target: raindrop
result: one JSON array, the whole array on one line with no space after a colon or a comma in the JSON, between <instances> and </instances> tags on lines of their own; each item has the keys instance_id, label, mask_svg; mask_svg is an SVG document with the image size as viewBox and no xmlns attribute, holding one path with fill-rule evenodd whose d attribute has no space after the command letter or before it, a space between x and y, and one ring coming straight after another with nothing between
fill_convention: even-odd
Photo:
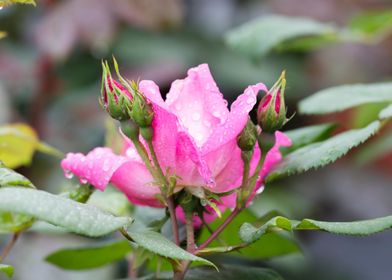
<instances>
[{"instance_id":1,"label":"raindrop","mask_svg":"<svg viewBox=\"0 0 392 280\"><path fill-rule=\"evenodd\" d=\"M208 179L206 183L207 183L207 186L211 188L214 187L215 187L216 183L214 179L214 177L213 179L212 177Z\"/></svg>"},{"instance_id":2,"label":"raindrop","mask_svg":"<svg viewBox=\"0 0 392 280\"><path fill-rule=\"evenodd\" d=\"M64 174L66 178L71 179L72 179L74 175L71 171L67 170L65 170Z\"/></svg>"},{"instance_id":3,"label":"raindrop","mask_svg":"<svg viewBox=\"0 0 392 280\"><path fill-rule=\"evenodd\" d=\"M89 181L88 180L84 178L80 178L80 182L81 184L85 184Z\"/></svg>"},{"instance_id":4,"label":"raindrop","mask_svg":"<svg viewBox=\"0 0 392 280\"><path fill-rule=\"evenodd\" d=\"M249 104L250 104L254 103L255 99L253 97L249 97L246 102Z\"/></svg>"},{"instance_id":5,"label":"raindrop","mask_svg":"<svg viewBox=\"0 0 392 280\"><path fill-rule=\"evenodd\" d=\"M200 120L201 117L199 113L195 113L192 115L192 119L195 121L196 121Z\"/></svg>"},{"instance_id":6,"label":"raindrop","mask_svg":"<svg viewBox=\"0 0 392 280\"><path fill-rule=\"evenodd\" d=\"M103 171L107 172L108 170L109 172L109 168L110 168L108 160L105 160L103 164Z\"/></svg>"},{"instance_id":7,"label":"raindrop","mask_svg":"<svg viewBox=\"0 0 392 280\"><path fill-rule=\"evenodd\" d=\"M221 115L219 111L214 111L212 114L213 116L218 118L219 116L220 118L220 114Z\"/></svg>"},{"instance_id":8,"label":"raindrop","mask_svg":"<svg viewBox=\"0 0 392 280\"><path fill-rule=\"evenodd\" d=\"M261 186L256 192L256 194L259 194L263 192L264 190L264 186Z\"/></svg>"},{"instance_id":9,"label":"raindrop","mask_svg":"<svg viewBox=\"0 0 392 280\"><path fill-rule=\"evenodd\" d=\"M209 128L210 126L211 128L211 123L207 120L206 119L203 123L205 126Z\"/></svg>"}]
</instances>

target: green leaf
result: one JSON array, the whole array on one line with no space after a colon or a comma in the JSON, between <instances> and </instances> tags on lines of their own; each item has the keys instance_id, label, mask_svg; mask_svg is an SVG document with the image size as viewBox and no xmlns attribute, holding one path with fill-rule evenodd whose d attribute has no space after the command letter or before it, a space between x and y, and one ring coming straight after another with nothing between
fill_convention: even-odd
<instances>
[{"instance_id":1,"label":"green leaf","mask_svg":"<svg viewBox=\"0 0 392 280\"><path fill-rule=\"evenodd\" d=\"M270 212L263 216L264 217L257 218L250 210L246 209L222 231L217 240L213 241L210 246L202 251L202 254L207 255L215 253L230 253L238 256L256 259L268 259L273 257L285 255L293 253L300 252L300 248L293 239L287 237L277 233L272 233L261 237L253 246L242 246L244 245L239 236L233 233L238 231L241 225L246 222L253 221L262 222L267 217L269 217L266 221L270 219L270 215L277 212ZM220 225L222 221L229 214L228 210L221 219L218 219L209 225L212 230L214 230ZM203 227L199 240L206 240L210 234L207 229ZM260 248L264 248L261 251Z\"/></svg>"},{"instance_id":2,"label":"green leaf","mask_svg":"<svg viewBox=\"0 0 392 280\"><path fill-rule=\"evenodd\" d=\"M184 250L166 238L161 234L156 232L147 230L143 231L130 230L128 232L129 236L133 239L136 244L147 250L157 254L161 256L175 260L183 260L197 262L206 265L212 266L216 268L214 264L207 260L194 255Z\"/></svg>"},{"instance_id":3,"label":"green leaf","mask_svg":"<svg viewBox=\"0 0 392 280\"><path fill-rule=\"evenodd\" d=\"M7 33L3 31L0 31L0 39L1 39L7 36Z\"/></svg>"},{"instance_id":4,"label":"green leaf","mask_svg":"<svg viewBox=\"0 0 392 280\"><path fill-rule=\"evenodd\" d=\"M273 218L261 226L260 227L256 227L248 223L243 224L240 229L239 235L244 242L250 243L254 242L267 233L282 230L290 231L295 230L321 230L336 234L360 236L364 236L377 233L388 229L392 228L392 216L360 221L350 222L328 222L309 219L305 219L301 221L290 220L282 216L278 216Z\"/></svg>"},{"instance_id":5,"label":"green leaf","mask_svg":"<svg viewBox=\"0 0 392 280\"><path fill-rule=\"evenodd\" d=\"M269 182L279 178L305 172L306 171L324 166L335 161L344 155L353 148L364 142L378 131L380 127L380 121L375 121L364 128L346 131L324 141L315 143L301 148L285 156L272 173L267 177L266 181Z\"/></svg>"},{"instance_id":6,"label":"green leaf","mask_svg":"<svg viewBox=\"0 0 392 280\"><path fill-rule=\"evenodd\" d=\"M390 104L390 105L380 111L379 116L380 119L387 119L392 117L392 104Z\"/></svg>"},{"instance_id":7,"label":"green leaf","mask_svg":"<svg viewBox=\"0 0 392 280\"><path fill-rule=\"evenodd\" d=\"M352 31L368 37L369 39L374 38L380 40L391 34L392 30L392 10L385 10L381 11L376 11L368 12L358 15L351 19L349 25L348 23L348 28Z\"/></svg>"},{"instance_id":8,"label":"green leaf","mask_svg":"<svg viewBox=\"0 0 392 280\"><path fill-rule=\"evenodd\" d=\"M311 143L323 140L330 136L333 130L335 129L336 125L331 123L326 123L328 124L323 124L304 127L296 129L290 130L284 132L292 141L293 145L286 150L292 151L304 146L311 144Z\"/></svg>"},{"instance_id":9,"label":"green leaf","mask_svg":"<svg viewBox=\"0 0 392 280\"><path fill-rule=\"evenodd\" d=\"M381 158L385 157L391 153L392 149L392 136L391 132L381 136L375 139L364 147L361 148L355 155L355 159L356 163L360 165L367 164Z\"/></svg>"},{"instance_id":10,"label":"green leaf","mask_svg":"<svg viewBox=\"0 0 392 280\"><path fill-rule=\"evenodd\" d=\"M128 217L116 217L108 213L103 212L95 207L90 205L79 203L67 198L55 195L42 191L16 187L10 188L0 188L0 211L6 212L11 211L14 213L23 214L45 221L54 225L62 227L70 231L80 234L93 237L103 236L130 224L132 219Z\"/></svg>"},{"instance_id":11,"label":"green leaf","mask_svg":"<svg viewBox=\"0 0 392 280\"><path fill-rule=\"evenodd\" d=\"M132 248L127 240L121 240L88 247L72 248L61 249L57 251L52 253L45 258L46 261L59 267L63 269L72 270L79 270L90 269L100 267L106 265L124 258L132 249Z\"/></svg>"},{"instance_id":12,"label":"green leaf","mask_svg":"<svg viewBox=\"0 0 392 280\"><path fill-rule=\"evenodd\" d=\"M276 15L266 16L244 24L244 25L237 27L227 33L225 37L226 43L232 48L246 54L258 57L266 54L278 46L283 44L287 41L297 38L314 36L315 37L337 35L337 30L333 25L319 22L306 18L280 16Z\"/></svg>"},{"instance_id":13,"label":"green leaf","mask_svg":"<svg viewBox=\"0 0 392 280\"><path fill-rule=\"evenodd\" d=\"M0 0L0 7L4 7L14 4L29 4L35 6L36 6L36 4L34 0Z\"/></svg>"},{"instance_id":14,"label":"green leaf","mask_svg":"<svg viewBox=\"0 0 392 280\"><path fill-rule=\"evenodd\" d=\"M364 104L386 102L392 102L392 84L390 81L385 83L363 84L338 86L322 90L301 101L299 104L299 112L303 114L323 114L341 111Z\"/></svg>"},{"instance_id":15,"label":"green leaf","mask_svg":"<svg viewBox=\"0 0 392 280\"><path fill-rule=\"evenodd\" d=\"M192 269L186 274L185 279L188 280L197 280L201 279L218 280L239 280L237 279L246 280L283 280L283 278L276 272L270 269L265 268L244 266L232 265L225 265L219 272L210 270L202 269Z\"/></svg>"},{"instance_id":16,"label":"green leaf","mask_svg":"<svg viewBox=\"0 0 392 280\"><path fill-rule=\"evenodd\" d=\"M25 124L11 124L13 125L0 126L0 159L7 167L12 168L16 168L22 165L27 165L31 162L33 155L36 150L49 154L53 156L62 157L62 153L54 148L44 143L40 142L35 131L29 126Z\"/></svg>"},{"instance_id":17,"label":"green leaf","mask_svg":"<svg viewBox=\"0 0 392 280\"><path fill-rule=\"evenodd\" d=\"M24 215L17 214L9 212L0 212L0 233L18 232L25 229L29 227L34 223L34 219L28 216ZM3 166L0 161L0 188L9 187L19 187L36 188L27 178L20 174L10 169Z\"/></svg>"},{"instance_id":18,"label":"green leaf","mask_svg":"<svg viewBox=\"0 0 392 280\"><path fill-rule=\"evenodd\" d=\"M130 206L129 200L127 198L124 194L118 191L113 188L108 188L103 192L95 191L90 197L87 203L95 206L100 209L110 213L117 216L123 216L128 214Z\"/></svg>"},{"instance_id":19,"label":"green leaf","mask_svg":"<svg viewBox=\"0 0 392 280\"><path fill-rule=\"evenodd\" d=\"M0 188L5 187L10 187L15 186L24 187L35 188L35 186L31 183L32 182L22 175L16 172L11 169L7 168L0 162Z\"/></svg>"},{"instance_id":20,"label":"green leaf","mask_svg":"<svg viewBox=\"0 0 392 280\"><path fill-rule=\"evenodd\" d=\"M9 265L3 264L0 263L0 271L7 275L10 279L12 277L14 272L14 268L13 267Z\"/></svg>"}]
</instances>

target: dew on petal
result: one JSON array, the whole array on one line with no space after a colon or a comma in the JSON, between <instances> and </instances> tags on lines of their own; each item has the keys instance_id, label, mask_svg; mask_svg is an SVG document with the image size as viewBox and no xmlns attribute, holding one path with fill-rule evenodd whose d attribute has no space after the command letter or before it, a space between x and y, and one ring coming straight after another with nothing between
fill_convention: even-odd
<instances>
[{"instance_id":1,"label":"dew on petal","mask_svg":"<svg viewBox=\"0 0 392 280\"><path fill-rule=\"evenodd\" d=\"M192 120L196 121L200 120L201 117L199 113L194 113L192 116Z\"/></svg>"},{"instance_id":2,"label":"dew on petal","mask_svg":"<svg viewBox=\"0 0 392 280\"><path fill-rule=\"evenodd\" d=\"M211 122L207 120L206 119L203 123L204 126L208 128L211 127Z\"/></svg>"},{"instance_id":3,"label":"dew on petal","mask_svg":"<svg viewBox=\"0 0 392 280\"><path fill-rule=\"evenodd\" d=\"M209 178L206 183L208 187L212 188L216 186L216 182L215 182L214 178Z\"/></svg>"},{"instance_id":4,"label":"dew on petal","mask_svg":"<svg viewBox=\"0 0 392 280\"><path fill-rule=\"evenodd\" d=\"M253 97L249 97L246 102L249 104L251 104L255 102L255 99Z\"/></svg>"},{"instance_id":5,"label":"dew on petal","mask_svg":"<svg viewBox=\"0 0 392 280\"><path fill-rule=\"evenodd\" d=\"M217 118L221 116L219 115L221 115L219 111L213 111L212 115L215 117L217 117Z\"/></svg>"},{"instance_id":6,"label":"dew on petal","mask_svg":"<svg viewBox=\"0 0 392 280\"><path fill-rule=\"evenodd\" d=\"M110 165L108 161L109 160L104 160L103 167L103 171L107 172L108 170L109 172L110 166Z\"/></svg>"}]
</instances>

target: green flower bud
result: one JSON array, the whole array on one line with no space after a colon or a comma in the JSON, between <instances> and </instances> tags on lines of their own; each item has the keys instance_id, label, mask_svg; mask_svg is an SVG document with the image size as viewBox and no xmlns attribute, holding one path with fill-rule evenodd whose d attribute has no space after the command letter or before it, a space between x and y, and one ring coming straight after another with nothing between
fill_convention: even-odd
<instances>
[{"instance_id":1,"label":"green flower bud","mask_svg":"<svg viewBox=\"0 0 392 280\"><path fill-rule=\"evenodd\" d=\"M146 127L150 127L153 119L153 115L154 115L152 107L149 101L144 97L142 93L139 92L138 87L136 83L132 83L132 87L134 91L134 97L132 101L131 108L130 116L135 122L138 125L142 128Z\"/></svg>"},{"instance_id":2,"label":"green flower bud","mask_svg":"<svg viewBox=\"0 0 392 280\"><path fill-rule=\"evenodd\" d=\"M252 151L257 141L257 131L255 126L251 120L249 119L241 133L237 136L237 144L243 152L244 151Z\"/></svg>"}]
</instances>

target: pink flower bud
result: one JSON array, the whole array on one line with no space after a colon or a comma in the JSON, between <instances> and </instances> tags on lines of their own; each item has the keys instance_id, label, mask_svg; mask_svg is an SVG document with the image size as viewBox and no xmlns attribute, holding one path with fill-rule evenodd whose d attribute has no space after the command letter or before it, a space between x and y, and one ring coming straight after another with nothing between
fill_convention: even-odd
<instances>
[{"instance_id":1,"label":"pink flower bud","mask_svg":"<svg viewBox=\"0 0 392 280\"><path fill-rule=\"evenodd\" d=\"M274 132L280 129L288 120L286 117L287 109L285 105L284 97L284 93L286 82L285 75L285 71L283 71L279 79L269 91L261 100L259 104L257 111L257 118L259 126L261 127L263 131L270 133Z\"/></svg>"},{"instance_id":2,"label":"pink flower bud","mask_svg":"<svg viewBox=\"0 0 392 280\"><path fill-rule=\"evenodd\" d=\"M129 110L131 103L132 95L128 89L112 78L108 64L107 63L102 63L103 70L100 102L101 106L106 110L111 117L119 121L126 120L130 118L129 114Z\"/></svg>"}]
</instances>

